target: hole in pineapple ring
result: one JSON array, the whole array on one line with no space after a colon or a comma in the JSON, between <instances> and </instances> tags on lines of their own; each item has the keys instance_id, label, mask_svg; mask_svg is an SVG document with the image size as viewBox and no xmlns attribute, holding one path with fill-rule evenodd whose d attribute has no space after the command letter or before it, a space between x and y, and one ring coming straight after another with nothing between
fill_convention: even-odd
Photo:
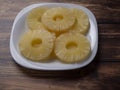
<instances>
[{"instance_id":1,"label":"hole in pineapple ring","mask_svg":"<svg viewBox=\"0 0 120 90\"><path fill-rule=\"evenodd\" d=\"M38 47L42 44L42 40L38 38L34 39L33 39L31 43L32 46L34 47Z\"/></svg>"},{"instance_id":2,"label":"hole in pineapple ring","mask_svg":"<svg viewBox=\"0 0 120 90\"><path fill-rule=\"evenodd\" d=\"M59 21L63 19L63 16L61 15L57 15L53 17L54 22L55 21Z\"/></svg>"},{"instance_id":3,"label":"hole in pineapple ring","mask_svg":"<svg viewBox=\"0 0 120 90\"><path fill-rule=\"evenodd\" d=\"M41 22L41 17L39 17L38 20L38 22Z\"/></svg>"},{"instance_id":4,"label":"hole in pineapple ring","mask_svg":"<svg viewBox=\"0 0 120 90\"><path fill-rule=\"evenodd\" d=\"M67 42L66 48L69 49L73 49L77 48L77 44L74 42L69 42L68 44Z\"/></svg>"}]
</instances>

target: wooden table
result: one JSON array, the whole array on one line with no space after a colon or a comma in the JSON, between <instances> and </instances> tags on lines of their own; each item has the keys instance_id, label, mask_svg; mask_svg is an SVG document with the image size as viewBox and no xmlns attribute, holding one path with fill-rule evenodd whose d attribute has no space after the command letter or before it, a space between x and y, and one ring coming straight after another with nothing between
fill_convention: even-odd
<instances>
[{"instance_id":1,"label":"wooden table","mask_svg":"<svg viewBox=\"0 0 120 90\"><path fill-rule=\"evenodd\" d=\"M0 90L120 90L120 1L118 0L101 0L97 1L93 0L0 0ZM13 22L18 12L25 7L31 4L43 2L45 1L48 2L66 2L73 3L84 6L91 10L95 15L97 19L99 31L99 47L98 52L93 62L87 66L81 69L72 70L68 71L37 71L24 68L16 64L10 54L9 47L9 42L10 34Z\"/></svg>"}]
</instances>

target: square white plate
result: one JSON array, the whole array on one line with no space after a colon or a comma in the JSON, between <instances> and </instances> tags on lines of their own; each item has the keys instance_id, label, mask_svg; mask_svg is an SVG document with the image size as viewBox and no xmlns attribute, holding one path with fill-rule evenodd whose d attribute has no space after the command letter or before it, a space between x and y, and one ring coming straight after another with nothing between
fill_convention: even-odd
<instances>
[{"instance_id":1,"label":"square white plate","mask_svg":"<svg viewBox=\"0 0 120 90\"><path fill-rule=\"evenodd\" d=\"M16 17L14 21L11 33L10 42L10 51L12 56L16 62L17 63L22 66L27 68L39 70L67 70L79 68L83 67L90 63L94 58L96 54L98 45L98 32L97 23L95 17L91 11L84 7L79 5L74 4L60 3L42 3L38 4L34 4L27 7L20 11ZM88 34L87 37L89 40L91 44L91 53L90 57L86 60L83 61L83 62L72 64L66 64L62 63L57 60L53 60L52 62L46 63L37 62L33 62L29 60L28 60L21 55L19 51L18 46L19 39L23 33L27 30L26 28L25 21L27 13L32 9L38 7L44 7L42 6L47 7L60 7L75 8L83 10L88 16L89 17L90 25L90 29Z\"/></svg>"}]
</instances>

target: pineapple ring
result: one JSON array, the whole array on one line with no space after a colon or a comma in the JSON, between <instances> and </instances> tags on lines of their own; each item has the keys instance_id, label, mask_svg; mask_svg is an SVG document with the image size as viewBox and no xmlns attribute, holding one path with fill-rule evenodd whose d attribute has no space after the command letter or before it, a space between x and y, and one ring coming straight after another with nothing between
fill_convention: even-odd
<instances>
[{"instance_id":1,"label":"pineapple ring","mask_svg":"<svg viewBox=\"0 0 120 90\"><path fill-rule=\"evenodd\" d=\"M76 9L72 9L72 11L76 18L76 21L74 25L71 29L70 31L74 31L72 32L76 31L74 32L79 32L83 34L87 34L88 31L90 26L89 19L87 15L84 11Z\"/></svg>"},{"instance_id":2,"label":"pineapple ring","mask_svg":"<svg viewBox=\"0 0 120 90\"><path fill-rule=\"evenodd\" d=\"M27 20L26 21L28 26L31 30L44 29L46 28L44 26L41 22L41 18L43 14L47 9L48 8L42 8L44 7L40 8L38 7L33 9L28 13Z\"/></svg>"},{"instance_id":3,"label":"pineapple ring","mask_svg":"<svg viewBox=\"0 0 120 90\"><path fill-rule=\"evenodd\" d=\"M43 14L42 19L42 23L50 30L54 32L59 32L66 31L74 25L75 19L74 15L72 14L71 10L70 10L66 8L58 7L56 8L52 8L48 10Z\"/></svg>"},{"instance_id":4,"label":"pineapple ring","mask_svg":"<svg viewBox=\"0 0 120 90\"><path fill-rule=\"evenodd\" d=\"M24 34L21 38L19 44L19 48L22 55L27 58L34 61L43 61L48 58L48 57L51 53L53 49L54 42L55 36L49 32L45 30L34 30L32 31L30 30Z\"/></svg>"},{"instance_id":5,"label":"pineapple ring","mask_svg":"<svg viewBox=\"0 0 120 90\"><path fill-rule=\"evenodd\" d=\"M62 34L56 39L55 44L55 53L58 58L62 61L66 63L73 63L77 62L82 61L88 58L89 55L91 50L90 49L90 43L87 38L83 35L79 33L65 33L63 34Z\"/></svg>"}]
</instances>

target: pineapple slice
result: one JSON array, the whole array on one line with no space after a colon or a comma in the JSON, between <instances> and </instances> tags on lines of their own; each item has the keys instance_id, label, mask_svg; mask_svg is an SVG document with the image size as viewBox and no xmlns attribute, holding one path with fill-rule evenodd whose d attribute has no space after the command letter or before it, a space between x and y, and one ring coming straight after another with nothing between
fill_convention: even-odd
<instances>
[{"instance_id":1,"label":"pineapple slice","mask_svg":"<svg viewBox=\"0 0 120 90\"><path fill-rule=\"evenodd\" d=\"M73 14L75 15L76 19L74 26L72 27L70 31L75 32L73 31L78 32L79 32L85 35L85 33L86 35L88 31L90 26L89 19L87 15L84 11L76 9L72 9Z\"/></svg>"},{"instance_id":2,"label":"pineapple slice","mask_svg":"<svg viewBox=\"0 0 120 90\"><path fill-rule=\"evenodd\" d=\"M21 37L19 44L19 49L22 55L27 58L34 61L43 61L48 58L51 53L52 52L55 38L55 36L49 32L45 30L35 30L31 31L31 30L27 32Z\"/></svg>"},{"instance_id":3,"label":"pineapple slice","mask_svg":"<svg viewBox=\"0 0 120 90\"><path fill-rule=\"evenodd\" d=\"M28 13L28 14L26 22L29 28L32 30L46 29L42 23L41 22L41 18L43 14L47 9L48 8L42 7L43 8L38 7L33 9Z\"/></svg>"},{"instance_id":4,"label":"pineapple slice","mask_svg":"<svg viewBox=\"0 0 120 90\"><path fill-rule=\"evenodd\" d=\"M66 31L73 26L75 22L75 18L71 10L70 10L66 8L60 7L55 7L57 8L52 8L48 10L43 14L42 19L42 23L50 30L54 32L62 32Z\"/></svg>"},{"instance_id":5,"label":"pineapple slice","mask_svg":"<svg viewBox=\"0 0 120 90\"><path fill-rule=\"evenodd\" d=\"M75 63L81 61L82 61L88 58L89 55L91 50L90 47L90 43L87 38L83 35L79 33L75 32L77 33L73 32L75 33L68 32L68 33L61 34L59 37L58 36L55 42L55 50L54 50L57 57L62 61L66 63Z\"/></svg>"}]
</instances>

